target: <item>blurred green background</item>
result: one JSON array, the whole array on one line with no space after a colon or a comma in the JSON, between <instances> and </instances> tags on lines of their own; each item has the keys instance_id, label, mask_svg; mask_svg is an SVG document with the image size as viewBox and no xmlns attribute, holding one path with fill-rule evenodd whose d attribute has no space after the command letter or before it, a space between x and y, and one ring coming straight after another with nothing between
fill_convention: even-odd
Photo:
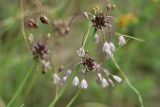
<instances>
[{"instance_id":1,"label":"blurred green background","mask_svg":"<svg viewBox=\"0 0 160 107\"><path fill-rule=\"evenodd\" d=\"M116 59L121 67L124 71L131 82L139 91L143 98L145 107L160 107L160 92L159 94L160 86L160 47L159 49L160 41L160 0L110 0L111 4L115 3L117 7L112 14L118 19L118 23L115 23L116 28L116 32L118 32L131 35L145 40L145 42L140 42L132 40L124 47L117 51L115 55ZM1 0L0 3L0 107L5 107L16 91L18 87L33 63L32 57L28 51L22 35L20 20L20 4L18 0ZM89 88L83 91L73 104L73 107L139 107L138 99L136 95L128 86L125 81L119 84L114 87L110 87L103 89L97 86L95 82L95 77L91 76L89 78ZM35 37L42 36L47 33L51 33L53 37L52 46L53 52L52 52L55 65L55 69L66 62L69 59L75 57L76 52L75 51L81 44L80 40L81 40L84 33L87 28L87 20L83 18L78 17L71 26L71 32L69 36L65 37L56 33L52 28L41 24L39 30L26 30L26 34L33 33ZM89 11L97 5L103 6L106 5L102 0L41 0L43 6L39 6L37 0L24 0L25 2L24 6L28 16L36 9L41 10L52 20L59 20L61 19L65 21L69 20L74 14L85 11ZM20 107L23 103L25 107L47 107L48 105L54 97L55 93L55 87L52 83L50 73L43 75L39 72L35 70L25 85L22 92L16 99L12 107ZM71 86L65 93L61 99L57 102L56 107L64 107L74 95L77 90L77 88ZM105 67L109 69L114 75L118 72L114 65L103 60L102 53L96 53L100 51L99 46L93 46L96 50L91 54L97 58L99 62L103 62Z\"/></svg>"}]
</instances>

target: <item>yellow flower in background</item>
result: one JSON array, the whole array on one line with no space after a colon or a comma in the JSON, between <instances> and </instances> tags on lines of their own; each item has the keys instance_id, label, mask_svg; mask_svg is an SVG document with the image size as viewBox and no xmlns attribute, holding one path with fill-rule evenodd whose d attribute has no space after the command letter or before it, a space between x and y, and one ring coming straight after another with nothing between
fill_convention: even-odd
<instances>
[{"instance_id":1,"label":"yellow flower in background","mask_svg":"<svg viewBox=\"0 0 160 107\"><path fill-rule=\"evenodd\" d=\"M137 20L136 16L132 13L129 13L125 14L119 17L118 22L119 26L122 27L126 27L128 24L133 23Z\"/></svg>"}]
</instances>

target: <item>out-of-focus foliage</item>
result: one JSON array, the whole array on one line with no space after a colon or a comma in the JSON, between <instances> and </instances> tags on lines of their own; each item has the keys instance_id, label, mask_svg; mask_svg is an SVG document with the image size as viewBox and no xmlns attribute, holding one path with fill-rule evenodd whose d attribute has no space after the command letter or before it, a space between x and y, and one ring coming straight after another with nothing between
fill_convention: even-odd
<instances>
[{"instance_id":1,"label":"out-of-focus foliage","mask_svg":"<svg viewBox=\"0 0 160 107\"><path fill-rule=\"evenodd\" d=\"M113 14L118 21L114 23L118 32L131 35L145 40L145 42L141 42L130 40L126 46L117 51L115 55L118 62L127 75L129 79L140 92L143 98L145 107L160 107L160 94L159 92L160 88L159 83L160 85L160 51L159 47L160 41L160 30L160 0L110 0L111 2L116 4L116 9ZM4 107L8 102L14 94L29 68L31 67L32 57L28 51L24 42L22 35L21 28L20 19L18 18L20 14L20 8L18 0L1 0L0 3L0 69L0 107ZM96 85L92 77L89 78L90 85L89 88L81 93L72 106L83 107L138 107L139 105L137 97L126 84L125 82L118 84L114 87L111 87L104 89L101 88ZM75 50L80 46L82 37L87 27L87 20L79 18L72 24L71 33L69 37L64 37L60 35L55 34L54 30L43 25L39 30L33 31L31 30L36 37L43 35L49 32L51 33L54 39L53 47L54 59L55 66L56 68L65 63L67 60L75 55ZM32 75L23 89L23 92L19 95L14 103L14 107L19 107L20 105L25 104L24 107L46 107L50 102L54 96L55 88L50 79L50 74L42 75L40 72L34 71ZM98 4L100 5L104 5L103 0L41 0L44 7L39 7L47 13L49 13L49 18L55 20L59 19L68 20L76 13L90 10ZM65 94L57 103L56 107L64 107L76 92L77 88L72 87L67 90ZM101 53L96 53L101 51L98 47L93 54L98 56L99 61L105 62L105 66L110 69L114 73L118 73L114 65L109 62L104 61L102 57L101 58ZM35 6L37 0L26 0L25 5L25 9L32 12L31 9L36 9ZM54 13L54 9L62 5L64 1L69 1L66 6L56 13L56 16ZM27 34L30 30L26 30Z\"/></svg>"}]
</instances>

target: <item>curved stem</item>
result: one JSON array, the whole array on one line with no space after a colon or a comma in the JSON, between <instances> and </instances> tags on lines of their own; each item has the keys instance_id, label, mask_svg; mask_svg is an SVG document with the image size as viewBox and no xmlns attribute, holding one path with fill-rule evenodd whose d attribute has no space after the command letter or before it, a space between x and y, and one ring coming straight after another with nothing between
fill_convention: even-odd
<instances>
[{"instance_id":1,"label":"curved stem","mask_svg":"<svg viewBox=\"0 0 160 107\"><path fill-rule=\"evenodd\" d=\"M89 24L89 29L88 27L87 33L84 40L82 47L84 48L88 37L89 36L89 32L91 27Z\"/></svg>"},{"instance_id":2,"label":"curved stem","mask_svg":"<svg viewBox=\"0 0 160 107\"><path fill-rule=\"evenodd\" d=\"M24 27L24 15L23 11L24 13L23 8L23 0L20 0L21 14L21 28L23 37L25 41L27 47L30 52L31 52L27 39Z\"/></svg>"},{"instance_id":3,"label":"curved stem","mask_svg":"<svg viewBox=\"0 0 160 107\"><path fill-rule=\"evenodd\" d=\"M56 87L56 94L54 99L48 107L54 107L55 104L58 100L58 84Z\"/></svg>"},{"instance_id":4,"label":"curved stem","mask_svg":"<svg viewBox=\"0 0 160 107\"><path fill-rule=\"evenodd\" d=\"M94 38L92 37L96 34L97 30L95 27L94 30L91 34L92 35L89 35L91 26L89 26L85 39L82 46L84 49L87 42L88 38Z\"/></svg>"},{"instance_id":5,"label":"curved stem","mask_svg":"<svg viewBox=\"0 0 160 107\"><path fill-rule=\"evenodd\" d=\"M70 101L66 106L66 107L70 107L76 99L80 93L82 91L79 89L72 99Z\"/></svg>"},{"instance_id":6,"label":"curved stem","mask_svg":"<svg viewBox=\"0 0 160 107\"><path fill-rule=\"evenodd\" d=\"M22 89L24 86L27 80L31 74L36 64L32 67L31 68L27 73L23 80L18 89L12 98L9 102L7 106L5 107L11 107L12 104L15 100L19 94L22 90Z\"/></svg>"},{"instance_id":7,"label":"curved stem","mask_svg":"<svg viewBox=\"0 0 160 107\"><path fill-rule=\"evenodd\" d=\"M115 34L121 36L119 35L124 35L122 36L127 37L141 42L144 42L145 40L137 38L132 36L120 34L119 33L115 33Z\"/></svg>"},{"instance_id":8,"label":"curved stem","mask_svg":"<svg viewBox=\"0 0 160 107\"><path fill-rule=\"evenodd\" d=\"M28 96L33 87L36 83L39 77L39 75L33 75L32 79L30 79L32 80L27 82L29 82L29 86L27 86L26 91L25 91L23 96L24 102L25 100Z\"/></svg>"},{"instance_id":9,"label":"curved stem","mask_svg":"<svg viewBox=\"0 0 160 107\"><path fill-rule=\"evenodd\" d=\"M117 63L115 59L114 58L113 56L112 59L112 60L115 65L125 80L130 88L137 94L141 107L144 107L143 101L141 96L139 92L131 83L128 79L127 77L120 67Z\"/></svg>"},{"instance_id":10,"label":"curved stem","mask_svg":"<svg viewBox=\"0 0 160 107\"><path fill-rule=\"evenodd\" d=\"M63 89L58 93L60 94L57 94L53 101L50 103L48 107L54 107L56 103L60 98L68 87L71 82L76 74L77 74L78 69L79 71L80 65L78 65L75 71L74 70L74 74L73 72L70 77L67 79L66 83L63 87Z\"/></svg>"}]
</instances>

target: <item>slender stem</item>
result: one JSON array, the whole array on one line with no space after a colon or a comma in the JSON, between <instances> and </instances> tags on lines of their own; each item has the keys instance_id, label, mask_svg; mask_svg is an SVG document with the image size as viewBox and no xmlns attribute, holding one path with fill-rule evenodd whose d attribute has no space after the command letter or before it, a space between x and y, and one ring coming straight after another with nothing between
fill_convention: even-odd
<instances>
[{"instance_id":1,"label":"slender stem","mask_svg":"<svg viewBox=\"0 0 160 107\"><path fill-rule=\"evenodd\" d=\"M27 47L30 52L31 52L27 39L24 27L24 15L23 11L24 13L23 8L23 0L20 0L21 14L21 28L23 37L25 41Z\"/></svg>"},{"instance_id":2,"label":"slender stem","mask_svg":"<svg viewBox=\"0 0 160 107\"><path fill-rule=\"evenodd\" d=\"M59 89L57 84L56 88L56 92L55 97L54 99L48 107L54 107L55 104L58 100L58 91Z\"/></svg>"},{"instance_id":3,"label":"slender stem","mask_svg":"<svg viewBox=\"0 0 160 107\"><path fill-rule=\"evenodd\" d=\"M117 33L114 34L119 35L124 35L122 36L127 37L141 42L144 42L145 40L133 37L134 36L125 35Z\"/></svg>"},{"instance_id":4,"label":"slender stem","mask_svg":"<svg viewBox=\"0 0 160 107\"><path fill-rule=\"evenodd\" d=\"M72 99L70 101L66 106L66 107L70 107L76 99L80 93L82 91L79 89Z\"/></svg>"},{"instance_id":5,"label":"slender stem","mask_svg":"<svg viewBox=\"0 0 160 107\"><path fill-rule=\"evenodd\" d=\"M89 24L89 29L88 27L87 33L84 40L82 47L84 48L88 37L89 36L89 32L91 27Z\"/></svg>"},{"instance_id":6,"label":"slender stem","mask_svg":"<svg viewBox=\"0 0 160 107\"><path fill-rule=\"evenodd\" d=\"M31 74L36 64L34 64L33 67L31 67L29 71L27 73L23 80L18 89L12 98L9 102L7 106L7 107L11 107L12 104L15 100L19 94L22 90L22 89L24 86L27 80Z\"/></svg>"},{"instance_id":7,"label":"slender stem","mask_svg":"<svg viewBox=\"0 0 160 107\"><path fill-rule=\"evenodd\" d=\"M91 34L92 35L89 35L90 29L90 25L89 28L87 32L87 34L83 43L83 46L82 46L84 49L87 42L88 38L94 38L92 37L96 34L97 30L95 27L94 30Z\"/></svg>"},{"instance_id":8,"label":"slender stem","mask_svg":"<svg viewBox=\"0 0 160 107\"><path fill-rule=\"evenodd\" d=\"M25 100L28 96L33 87L34 86L38 79L39 75L33 75L32 79L31 80L30 82L29 80L29 86L27 86L26 91L25 91L23 96L24 102Z\"/></svg>"},{"instance_id":9,"label":"slender stem","mask_svg":"<svg viewBox=\"0 0 160 107\"><path fill-rule=\"evenodd\" d=\"M80 67L80 65L78 65L75 71L74 70L74 74L73 72L70 77L67 79L66 83L63 87L63 88L59 93L59 95L58 93L56 98L55 96L55 99L50 103L48 107L54 107L56 103L60 98L68 87L71 82L72 81L74 77L77 73L76 71L78 71Z\"/></svg>"},{"instance_id":10,"label":"slender stem","mask_svg":"<svg viewBox=\"0 0 160 107\"><path fill-rule=\"evenodd\" d=\"M48 107L54 107L55 105L58 100L58 96L56 97L55 98Z\"/></svg>"},{"instance_id":11,"label":"slender stem","mask_svg":"<svg viewBox=\"0 0 160 107\"><path fill-rule=\"evenodd\" d=\"M59 96L58 95L59 87L57 84L56 89L56 96L55 97Z\"/></svg>"},{"instance_id":12,"label":"slender stem","mask_svg":"<svg viewBox=\"0 0 160 107\"><path fill-rule=\"evenodd\" d=\"M129 87L137 94L141 107L144 107L143 101L141 96L139 92L131 83L128 79L127 77L120 67L117 63L115 59L114 58L113 56L112 59L112 60L115 65L123 77L126 81Z\"/></svg>"}]
</instances>

